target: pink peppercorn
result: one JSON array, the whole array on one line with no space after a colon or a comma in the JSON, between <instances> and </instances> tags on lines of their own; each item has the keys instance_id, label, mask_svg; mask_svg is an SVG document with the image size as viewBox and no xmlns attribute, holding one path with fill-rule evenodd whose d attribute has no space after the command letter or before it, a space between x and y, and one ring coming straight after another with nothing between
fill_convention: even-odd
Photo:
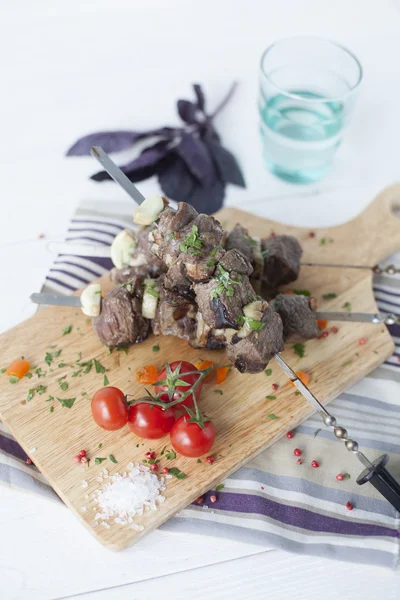
<instances>
[{"instance_id":1,"label":"pink peppercorn","mask_svg":"<svg viewBox=\"0 0 400 600\"><path fill-rule=\"evenodd\" d=\"M340 481L344 480L344 478L343 474L338 474L337 476L336 474L336 478L339 482Z\"/></svg>"},{"instance_id":2,"label":"pink peppercorn","mask_svg":"<svg viewBox=\"0 0 400 600\"><path fill-rule=\"evenodd\" d=\"M194 501L198 504L203 504L204 500L202 497L199 497Z\"/></svg>"},{"instance_id":3,"label":"pink peppercorn","mask_svg":"<svg viewBox=\"0 0 400 600\"><path fill-rule=\"evenodd\" d=\"M339 331L338 327L335 326L330 329L330 331L334 334L335 334Z\"/></svg>"},{"instance_id":4,"label":"pink peppercorn","mask_svg":"<svg viewBox=\"0 0 400 600\"><path fill-rule=\"evenodd\" d=\"M314 468L319 468L320 465L318 461L313 460L311 463L311 466Z\"/></svg>"},{"instance_id":5,"label":"pink peppercorn","mask_svg":"<svg viewBox=\"0 0 400 600\"><path fill-rule=\"evenodd\" d=\"M159 467L157 463L154 463L150 465L150 469L153 471L157 471Z\"/></svg>"},{"instance_id":6,"label":"pink peppercorn","mask_svg":"<svg viewBox=\"0 0 400 600\"><path fill-rule=\"evenodd\" d=\"M359 343L359 345L365 345L367 341L367 339L363 337L364 338L360 338Z\"/></svg>"},{"instance_id":7,"label":"pink peppercorn","mask_svg":"<svg viewBox=\"0 0 400 600\"><path fill-rule=\"evenodd\" d=\"M309 238L314 238L315 236L315 232L311 231L310 231L308 235Z\"/></svg>"},{"instance_id":8,"label":"pink peppercorn","mask_svg":"<svg viewBox=\"0 0 400 600\"><path fill-rule=\"evenodd\" d=\"M272 384L272 389L276 391L279 387L279 385L275 383Z\"/></svg>"},{"instance_id":9,"label":"pink peppercorn","mask_svg":"<svg viewBox=\"0 0 400 600\"><path fill-rule=\"evenodd\" d=\"M270 237L276 237L276 234L273 230L270 235L272 236Z\"/></svg>"},{"instance_id":10,"label":"pink peppercorn","mask_svg":"<svg viewBox=\"0 0 400 600\"><path fill-rule=\"evenodd\" d=\"M206 458L206 462L209 464L213 464L215 461L215 459L211 456L207 456Z\"/></svg>"},{"instance_id":11,"label":"pink peppercorn","mask_svg":"<svg viewBox=\"0 0 400 600\"><path fill-rule=\"evenodd\" d=\"M298 448L295 448L293 452L295 456L300 456L302 455L302 451Z\"/></svg>"},{"instance_id":12,"label":"pink peppercorn","mask_svg":"<svg viewBox=\"0 0 400 600\"><path fill-rule=\"evenodd\" d=\"M74 460L75 463L80 463L81 461L81 457L78 455L76 455L73 460Z\"/></svg>"},{"instance_id":13,"label":"pink peppercorn","mask_svg":"<svg viewBox=\"0 0 400 600\"><path fill-rule=\"evenodd\" d=\"M78 454L78 456L83 457L85 457L87 453L86 454L86 450L81 450Z\"/></svg>"},{"instance_id":14,"label":"pink peppercorn","mask_svg":"<svg viewBox=\"0 0 400 600\"><path fill-rule=\"evenodd\" d=\"M353 506L350 501L347 501L345 506L347 506L345 507L349 510L353 510L354 507Z\"/></svg>"},{"instance_id":15,"label":"pink peppercorn","mask_svg":"<svg viewBox=\"0 0 400 600\"><path fill-rule=\"evenodd\" d=\"M88 462L88 458L86 456L82 456L80 460L81 460L81 463L86 463Z\"/></svg>"},{"instance_id":16,"label":"pink peppercorn","mask_svg":"<svg viewBox=\"0 0 400 600\"><path fill-rule=\"evenodd\" d=\"M210 497L210 501L211 503L215 503L217 501L217 497L215 495L211 495Z\"/></svg>"},{"instance_id":17,"label":"pink peppercorn","mask_svg":"<svg viewBox=\"0 0 400 600\"><path fill-rule=\"evenodd\" d=\"M154 459L155 457L155 452L153 451L149 451L145 453L145 458L148 459Z\"/></svg>"},{"instance_id":18,"label":"pink peppercorn","mask_svg":"<svg viewBox=\"0 0 400 600\"><path fill-rule=\"evenodd\" d=\"M329 332L328 331L324 331L321 333L321 337L324 338L328 336L329 334Z\"/></svg>"},{"instance_id":19,"label":"pink peppercorn","mask_svg":"<svg viewBox=\"0 0 400 600\"><path fill-rule=\"evenodd\" d=\"M163 469L162 467L161 473L166 474L168 474L169 470L169 468L168 467L164 467Z\"/></svg>"},{"instance_id":20,"label":"pink peppercorn","mask_svg":"<svg viewBox=\"0 0 400 600\"><path fill-rule=\"evenodd\" d=\"M31 459L29 458L27 458L25 462L26 462L27 465L31 465L33 464Z\"/></svg>"},{"instance_id":21,"label":"pink peppercorn","mask_svg":"<svg viewBox=\"0 0 400 600\"><path fill-rule=\"evenodd\" d=\"M286 434L286 436L288 439L292 439L294 437L294 433L292 431L288 431Z\"/></svg>"},{"instance_id":22,"label":"pink peppercorn","mask_svg":"<svg viewBox=\"0 0 400 600\"><path fill-rule=\"evenodd\" d=\"M295 462L299 465L303 464L304 460L301 458L300 458Z\"/></svg>"}]
</instances>

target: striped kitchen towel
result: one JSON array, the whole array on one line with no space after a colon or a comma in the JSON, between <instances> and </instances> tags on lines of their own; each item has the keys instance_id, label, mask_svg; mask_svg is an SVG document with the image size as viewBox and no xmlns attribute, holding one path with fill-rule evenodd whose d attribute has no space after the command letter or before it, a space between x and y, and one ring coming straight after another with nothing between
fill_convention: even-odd
<instances>
[{"instance_id":1,"label":"striped kitchen towel","mask_svg":"<svg viewBox=\"0 0 400 600\"><path fill-rule=\"evenodd\" d=\"M400 526L399 513L369 486L358 487L355 480L360 470L360 464L348 454L340 441L321 425L319 418L313 416L295 430L295 440L282 439L223 482L224 487L217 492L218 502L210 503L208 493L202 505L191 505L165 524L163 529L223 536L298 552L344 560L397 567L399 562ZM396 345L396 352L387 362L330 404L334 415L343 422L372 459L387 451L391 456L390 468L395 476L400 477L400 324L390 327ZM131 206L119 212L115 206L106 205L99 211L95 204L85 204L78 210L69 227L67 241L92 242L109 246L114 236L123 228L131 225ZM58 498L39 471L33 466L25 465L26 455L0 422L0 482ZM108 271L111 266L110 260L62 255L57 258L45 282L45 289L63 293L69 293ZM374 289L380 310L400 315L400 278L381 275L375 278ZM293 449L297 446L303 449L304 464L298 466L293 458ZM323 461L323 468L314 469L309 465L312 459ZM343 481L335 480L338 473L347 474ZM351 512L345 508L348 501L355 507ZM391 261L400 262L400 254Z\"/></svg>"}]
</instances>

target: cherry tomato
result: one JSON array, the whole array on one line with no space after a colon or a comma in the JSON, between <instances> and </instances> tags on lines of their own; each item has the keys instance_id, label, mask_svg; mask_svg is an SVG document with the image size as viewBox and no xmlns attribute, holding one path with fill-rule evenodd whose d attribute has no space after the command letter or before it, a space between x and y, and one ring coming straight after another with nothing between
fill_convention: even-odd
<instances>
[{"instance_id":1,"label":"cherry tomato","mask_svg":"<svg viewBox=\"0 0 400 600\"><path fill-rule=\"evenodd\" d=\"M125 397L122 391L117 388L109 386L111 387L105 387L97 391L94 395L91 402L92 416L97 425L106 430L117 430L122 428L128 421L128 409Z\"/></svg>"},{"instance_id":2,"label":"cherry tomato","mask_svg":"<svg viewBox=\"0 0 400 600\"><path fill-rule=\"evenodd\" d=\"M204 430L196 423L192 422L188 422L189 416L185 415L179 418L174 424L170 432L171 443L175 450L182 455L188 457L198 457L208 452L211 448L215 440L216 434L215 427L211 420L204 422Z\"/></svg>"},{"instance_id":3,"label":"cherry tomato","mask_svg":"<svg viewBox=\"0 0 400 600\"><path fill-rule=\"evenodd\" d=\"M171 372L169 376L165 366L159 375L158 380L163 383L156 386L155 389L156 394L164 392L160 397L165 402L176 400L192 386L197 380L199 376L195 373L198 371L194 365L186 361L175 361L169 364ZM194 407L193 394L190 394L183 402L178 404L177 406L183 406ZM195 391L195 398L198 402L203 382L201 381ZM174 390L170 401L168 391L170 389ZM190 385L179 385L179 381L184 382ZM186 375L187 372L196 372L190 375Z\"/></svg>"},{"instance_id":4,"label":"cherry tomato","mask_svg":"<svg viewBox=\"0 0 400 600\"><path fill-rule=\"evenodd\" d=\"M153 406L144 402L131 405L129 409L129 414L128 425L132 432L141 437L147 439L157 439L163 437L171 430L175 420L174 412L172 408L168 408L164 409L158 406Z\"/></svg>"},{"instance_id":5,"label":"cherry tomato","mask_svg":"<svg viewBox=\"0 0 400 600\"><path fill-rule=\"evenodd\" d=\"M30 368L30 364L27 360L21 359L15 359L9 366L6 370L6 374L10 376L18 377L20 379L29 372Z\"/></svg>"}]
</instances>

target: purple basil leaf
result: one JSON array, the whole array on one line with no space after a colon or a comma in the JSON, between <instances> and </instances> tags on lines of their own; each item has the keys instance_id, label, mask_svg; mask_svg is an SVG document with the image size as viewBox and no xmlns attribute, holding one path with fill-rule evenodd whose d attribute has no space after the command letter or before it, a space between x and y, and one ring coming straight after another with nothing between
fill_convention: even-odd
<instances>
[{"instance_id":1,"label":"purple basil leaf","mask_svg":"<svg viewBox=\"0 0 400 600\"><path fill-rule=\"evenodd\" d=\"M193 86L197 101L197 105L198 109L204 112L205 106L205 96L200 84L194 84Z\"/></svg>"},{"instance_id":2,"label":"purple basil leaf","mask_svg":"<svg viewBox=\"0 0 400 600\"><path fill-rule=\"evenodd\" d=\"M197 106L191 102L186 100L177 100L177 107L180 118L186 123L191 124L196 124L196 116Z\"/></svg>"},{"instance_id":3,"label":"purple basil leaf","mask_svg":"<svg viewBox=\"0 0 400 600\"><path fill-rule=\"evenodd\" d=\"M109 153L121 151L129 147L146 134L142 132L126 131L109 131L107 132L101 132L90 134L79 139L74 144L67 152L67 156L81 156L90 154L90 150L93 145L101 146L105 152Z\"/></svg>"},{"instance_id":4,"label":"purple basil leaf","mask_svg":"<svg viewBox=\"0 0 400 600\"><path fill-rule=\"evenodd\" d=\"M133 181L140 181L156 174L158 163L167 155L169 151L168 147L169 141L164 140L144 149L142 153L137 158L125 165L120 167L123 172ZM98 181L103 181L111 178L106 171L101 171L91 176L91 179Z\"/></svg>"},{"instance_id":5,"label":"purple basil leaf","mask_svg":"<svg viewBox=\"0 0 400 600\"><path fill-rule=\"evenodd\" d=\"M194 206L198 212L209 214L214 213L222 207L225 194L225 184L216 178L210 187L202 187L197 181L191 192L185 199L186 202Z\"/></svg>"},{"instance_id":6,"label":"purple basil leaf","mask_svg":"<svg viewBox=\"0 0 400 600\"><path fill-rule=\"evenodd\" d=\"M185 201L187 196L189 196L195 185L195 180L189 171L185 163L179 155L173 152L165 158L166 159L159 164L158 171L159 183L165 195L169 198L178 202Z\"/></svg>"},{"instance_id":7,"label":"purple basil leaf","mask_svg":"<svg viewBox=\"0 0 400 600\"><path fill-rule=\"evenodd\" d=\"M209 138L208 138L203 141L211 155L218 172L220 178L225 184L230 183L242 187L246 187L245 181L237 162L234 156L217 142Z\"/></svg>"},{"instance_id":8,"label":"purple basil leaf","mask_svg":"<svg viewBox=\"0 0 400 600\"><path fill-rule=\"evenodd\" d=\"M212 183L215 178L215 171L212 160L206 146L202 140L193 134L183 133L180 143L176 146L176 151L185 162L189 170L203 186L207 187Z\"/></svg>"}]
</instances>

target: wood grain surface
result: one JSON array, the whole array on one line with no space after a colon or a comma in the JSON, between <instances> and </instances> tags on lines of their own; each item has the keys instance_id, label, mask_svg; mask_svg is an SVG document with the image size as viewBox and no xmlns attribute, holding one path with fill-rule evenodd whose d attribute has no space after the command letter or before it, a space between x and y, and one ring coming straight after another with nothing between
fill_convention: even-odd
<instances>
[{"instance_id":1,"label":"wood grain surface","mask_svg":"<svg viewBox=\"0 0 400 600\"><path fill-rule=\"evenodd\" d=\"M79 352L84 360L97 359L105 366L110 384L121 388L126 393L137 395L143 391L135 379L135 369L147 364L156 364L159 368L167 360L183 359L193 361L206 358L221 366L227 363L224 352L195 350L182 341L172 337L154 338L131 348L127 354L115 351L109 356L92 331L91 322L77 309L54 307L42 311L20 325L0 336L0 366L4 367L21 355L48 373L42 378L23 379L17 384L10 384L6 375L0 376L0 416L63 500L101 543L114 550L120 550L133 543L165 521L304 420L312 411L302 397L298 396L273 361L269 365L273 375L242 375L233 370L221 386L206 384L200 406L213 417L218 433L213 451L216 461L212 466L194 459L177 458L173 463L189 476L184 480L168 479L165 500L158 511L145 513L136 523L145 526L141 533L114 523L109 529L93 526L94 516L91 494L103 484L97 480L99 471L106 467L111 474L124 471L129 462L141 461L149 447L157 451L170 442L168 437L151 444L132 435L127 427L118 432L105 432L97 427L91 417L90 400L94 392L103 385L103 375L95 372L72 378ZM337 227L315 230L315 237L309 237L309 230L286 226L233 209L224 209L217 215L227 230L238 222L249 228L252 235L265 236L272 232L295 234L304 248L304 261L373 265L400 246L400 223L392 213L393 207L400 203L400 186L392 186L379 195L366 211L352 221ZM296 369L311 373L311 388L324 404L366 375L393 352L393 344L386 327L382 325L338 323L339 331L323 339L306 341L303 359L294 354L290 340L282 356ZM322 309L340 309L345 302L350 302L354 311L377 311L371 287L372 273L367 270L304 267L294 288L311 290ZM73 464L73 456L84 447L92 459L89 467ZM49 395L60 398L77 397L71 410L62 406L58 401L46 402ZM39 384L47 385L46 393L26 401L28 390ZM45 352L60 349L61 353L49 368L44 362ZM108 457L112 453L119 463L106 462L96 467L93 459L97 456ZM70 388L63 393L57 380L65 375ZM337 298L323 301L322 294L336 292ZM73 325L71 334L62 336L62 331L69 324ZM151 351L155 341L161 346L158 354ZM272 392L271 383L280 385L278 392ZM110 288L110 281L102 279L104 289ZM368 342L361 346L357 341L364 336ZM279 417L273 421L266 416L272 413ZM88 488L82 488L82 480L88 481ZM267 395L276 396L276 400L266 400ZM214 394L218 386L224 395ZM54 404L54 413L48 410Z\"/></svg>"}]
</instances>

